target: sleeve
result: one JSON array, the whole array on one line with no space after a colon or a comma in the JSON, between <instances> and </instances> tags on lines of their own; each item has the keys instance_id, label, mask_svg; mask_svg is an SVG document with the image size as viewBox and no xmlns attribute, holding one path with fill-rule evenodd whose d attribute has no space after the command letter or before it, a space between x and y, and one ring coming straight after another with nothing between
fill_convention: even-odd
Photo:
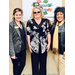
<instances>
[{"instance_id":1,"label":"sleeve","mask_svg":"<svg viewBox=\"0 0 75 75\"><path fill-rule=\"evenodd\" d=\"M13 35L13 29L11 25L9 25L9 53L10 57L13 56L15 56L15 53L13 43L13 39L12 41Z\"/></svg>"},{"instance_id":2,"label":"sleeve","mask_svg":"<svg viewBox=\"0 0 75 75\"><path fill-rule=\"evenodd\" d=\"M64 39L64 53L65 51L65 37Z\"/></svg>"},{"instance_id":3,"label":"sleeve","mask_svg":"<svg viewBox=\"0 0 75 75\"><path fill-rule=\"evenodd\" d=\"M30 23L28 20L26 28L27 34L28 35L30 35L31 32Z\"/></svg>"},{"instance_id":4,"label":"sleeve","mask_svg":"<svg viewBox=\"0 0 75 75\"><path fill-rule=\"evenodd\" d=\"M51 22L48 18L47 21L47 33L51 34Z\"/></svg>"}]
</instances>

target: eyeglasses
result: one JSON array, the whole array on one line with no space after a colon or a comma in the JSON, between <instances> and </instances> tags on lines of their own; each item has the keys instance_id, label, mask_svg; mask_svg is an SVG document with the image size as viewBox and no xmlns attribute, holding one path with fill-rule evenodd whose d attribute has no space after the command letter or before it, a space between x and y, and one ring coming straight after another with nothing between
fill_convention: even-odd
<instances>
[{"instance_id":1,"label":"eyeglasses","mask_svg":"<svg viewBox=\"0 0 75 75\"><path fill-rule=\"evenodd\" d=\"M33 12L34 14L39 13L41 12L39 11L37 12Z\"/></svg>"}]
</instances>

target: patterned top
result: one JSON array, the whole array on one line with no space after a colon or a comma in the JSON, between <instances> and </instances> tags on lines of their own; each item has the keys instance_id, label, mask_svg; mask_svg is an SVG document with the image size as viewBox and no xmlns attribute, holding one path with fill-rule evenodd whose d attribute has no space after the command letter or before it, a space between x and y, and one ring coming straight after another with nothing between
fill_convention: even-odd
<instances>
[{"instance_id":1,"label":"patterned top","mask_svg":"<svg viewBox=\"0 0 75 75\"><path fill-rule=\"evenodd\" d=\"M34 52L37 53L39 53L39 43L41 46L41 53L44 53L46 51L46 47L48 43L47 37L47 33L51 34L50 33L50 25L48 20L46 19L42 19L40 24L38 25L34 19L30 19L29 21L28 19L27 25L26 29L27 27L27 35L30 35L30 43L32 47Z\"/></svg>"}]
</instances>

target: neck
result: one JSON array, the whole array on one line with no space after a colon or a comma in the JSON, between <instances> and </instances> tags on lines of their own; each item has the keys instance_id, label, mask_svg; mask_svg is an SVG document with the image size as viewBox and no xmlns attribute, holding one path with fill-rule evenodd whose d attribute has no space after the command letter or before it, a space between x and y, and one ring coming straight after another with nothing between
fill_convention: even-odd
<instances>
[{"instance_id":1,"label":"neck","mask_svg":"<svg viewBox=\"0 0 75 75\"><path fill-rule=\"evenodd\" d=\"M20 27L18 28L22 28L22 26L20 22L20 21L15 20L16 24Z\"/></svg>"},{"instance_id":2,"label":"neck","mask_svg":"<svg viewBox=\"0 0 75 75\"><path fill-rule=\"evenodd\" d=\"M59 22L61 21L58 21L58 25L62 25L64 23L64 19L63 21Z\"/></svg>"},{"instance_id":3,"label":"neck","mask_svg":"<svg viewBox=\"0 0 75 75\"><path fill-rule=\"evenodd\" d=\"M15 20L16 23L20 23L20 21Z\"/></svg>"},{"instance_id":4,"label":"neck","mask_svg":"<svg viewBox=\"0 0 75 75\"><path fill-rule=\"evenodd\" d=\"M60 23L62 22L58 22L58 25L62 24Z\"/></svg>"},{"instance_id":5,"label":"neck","mask_svg":"<svg viewBox=\"0 0 75 75\"><path fill-rule=\"evenodd\" d=\"M41 18L33 18L36 20L41 20Z\"/></svg>"},{"instance_id":6,"label":"neck","mask_svg":"<svg viewBox=\"0 0 75 75\"><path fill-rule=\"evenodd\" d=\"M41 22L41 18L34 18L37 24L39 25Z\"/></svg>"}]
</instances>

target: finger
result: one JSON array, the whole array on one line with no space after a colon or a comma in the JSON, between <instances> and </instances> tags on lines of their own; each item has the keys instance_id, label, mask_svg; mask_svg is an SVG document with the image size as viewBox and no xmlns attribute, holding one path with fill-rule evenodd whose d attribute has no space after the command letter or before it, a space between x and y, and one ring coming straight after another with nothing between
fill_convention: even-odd
<instances>
[{"instance_id":1,"label":"finger","mask_svg":"<svg viewBox=\"0 0 75 75\"><path fill-rule=\"evenodd\" d=\"M30 53L32 53L32 48L30 48Z\"/></svg>"},{"instance_id":2,"label":"finger","mask_svg":"<svg viewBox=\"0 0 75 75\"><path fill-rule=\"evenodd\" d=\"M15 59L15 56L12 56L14 57L10 57L13 59Z\"/></svg>"},{"instance_id":3,"label":"finger","mask_svg":"<svg viewBox=\"0 0 75 75\"><path fill-rule=\"evenodd\" d=\"M49 49L48 47L47 52Z\"/></svg>"},{"instance_id":4,"label":"finger","mask_svg":"<svg viewBox=\"0 0 75 75\"><path fill-rule=\"evenodd\" d=\"M48 52L48 44L46 48L47 50Z\"/></svg>"},{"instance_id":5,"label":"finger","mask_svg":"<svg viewBox=\"0 0 75 75\"><path fill-rule=\"evenodd\" d=\"M47 51L51 48L48 46L47 49Z\"/></svg>"},{"instance_id":6,"label":"finger","mask_svg":"<svg viewBox=\"0 0 75 75\"><path fill-rule=\"evenodd\" d=\"M33 50L32 46L31 49Z\"/></svg>"},{"instance_id":7,"label":"finger","mask_svg":"<svg viewBox=\"0 0 75 75\"><path fill-rule=\"evenodd\" d=\"M31 53L31 48L29 50Z\"/></svg>"},{"instance_id":8,"label":"finger","mask_svg":"<svg viewBox=\"0 0 75 75\"><path fill-rule=\"evenodd\" d=\"M65 57L65 54L62 55Z\"/></svg>"},{"instance_id":9,"label":"finger","mask_svg":"<svg viewBox=\"0 0 75 75\"><path fill-rule=\"evenodd\" d=\"M32 53L32 50L30 50L30 53Z\"/></svg>"},{"instance_id":10,"label":"finger","mask_svg":"<svg viewBox=\"0 0 75 75\"><path fill-rule=\"evenodd\" d=\"M65 51L63 54L64 58L65 56Z\"/></svg>"}]
</instances>

